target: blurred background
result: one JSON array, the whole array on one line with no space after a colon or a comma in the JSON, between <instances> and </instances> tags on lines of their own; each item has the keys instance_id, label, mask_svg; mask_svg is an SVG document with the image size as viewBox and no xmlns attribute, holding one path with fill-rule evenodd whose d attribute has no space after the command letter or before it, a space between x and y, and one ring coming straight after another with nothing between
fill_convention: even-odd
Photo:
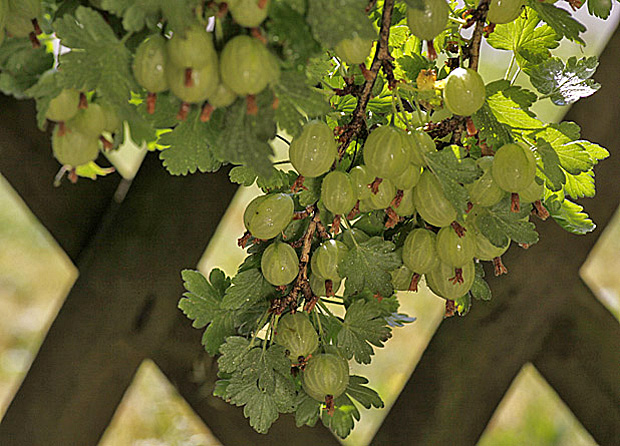
<instances>
[{"instance_id":1,"label":"blurred background","mask_svg":"<svg viewBox=\"0 0 620 446\"><path fill-rule=\"evenodd\" d=\"M77 269L33 215L4 178L0 176L0 418L9 405L65 297L79 274ZM170 384L152 361L145 361L141 366L100 443L101 446L203 446L220 444ZM584 446L597 444L535 368L529 364L524 366L493 416L478 444L484 446L538 445L543 446ZM378 349L372 364L364 367L364 374L386 402L386 409L363 411L362 420L344 444L367 445L415 367L426 346L443 319L444 303L423 287L419 293L401 295L401 311L417 318L416 322L396 331L384 349ZM612 224L608 225L581 271L582 277L608 309L620 320L620 255L620 217L616 216ZM206 274L216 265L232 276L245 253L236 246L236 239L243 233L242 216L245 206L258 192L256 188L240 188L198 266ZM603 21L590 17L583 7L576 15L589 29L585 36L586 48L564 42L556 54L596 55L601 52L620 19L620 5L614 4L611 19ZM111 159L124 177L131 178L137 170L144 153L134 146L127 145ZM502 77L509 62L507 55L484 47L482 75L488 80ZM536 112L545 119L559 120L567 110L544 101L536 105ZM277 146L277 151L282 152L284 146ZM66 182L60 187L71 188Z\"/></svg>"}]
</instances>

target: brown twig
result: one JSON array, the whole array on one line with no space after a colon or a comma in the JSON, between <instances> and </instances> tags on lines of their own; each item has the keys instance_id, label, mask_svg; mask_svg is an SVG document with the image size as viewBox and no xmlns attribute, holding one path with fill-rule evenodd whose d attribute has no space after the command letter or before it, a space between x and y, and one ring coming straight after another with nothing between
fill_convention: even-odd
<instances>
[{"instance_id":1,"label":"brown twig","mask_svg":"<svg viewBox=\"0 0 620 446\"><path fill-rule=\"evenodd\" d=\"M475 12L476 25L469 46L469 68L477 71L479 62L481 40L484 32L486 18L490 1L491 0L481 0Z\"/></svg>"},{"instance_id":2,"label":"brown twig","mask_svg":"<svg viewBox=\"0 0 620 446\"><path fill-rule=\"evenodd\" d=\"M374 58L370 67L365 75L366 80L364 84L351 120L342 133L339 139L339 155L342 157L353 138L365 129L366 108L371 97L373 87L380 69L383 68L390 85L394 85L394 80L392 60L388 46L391 21L395 0L385 0L383 8L379 38Z\"/></svg>"}]
</instances>

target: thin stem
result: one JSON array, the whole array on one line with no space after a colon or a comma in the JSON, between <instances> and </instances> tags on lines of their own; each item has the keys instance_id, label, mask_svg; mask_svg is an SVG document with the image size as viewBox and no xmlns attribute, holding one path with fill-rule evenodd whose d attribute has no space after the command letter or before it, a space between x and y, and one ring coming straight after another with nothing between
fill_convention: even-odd
<instances>
[{"instance_id":1,"label":"thin stem","mask_svg":"<svg viewBox=\"0 0 620 446\"><path fill-rule=\"evenodd\" d=\"M511 83L511 85L515 83L516 80L521 72L521 68L519 67L518 66L517 70L510 83Z\"/></svg>"},{"instance_id":2,"label":"thin stem","mask_svg":"<svg viewBox=\"0 0 620 446\"><path fill-rule=\"evenodd\" d=\"M513 51L512 55L508 68L503 78L507 80L512 70L514 63L516 59L515 53Z\"/></svg>"},{"instance_id":3,"label":"thin stem","mask_svg":"<svg viewBox=\"0 0 620 446\"><path fill-rule=\"evenodd\" d=\"M268 311L267 309L261 317L257 325L257 327L255 331L249 346L250 350L252 348L257 338L258 334L267 321L267 319L269 316L269 310Z\"/></svg>"}]
</instances>

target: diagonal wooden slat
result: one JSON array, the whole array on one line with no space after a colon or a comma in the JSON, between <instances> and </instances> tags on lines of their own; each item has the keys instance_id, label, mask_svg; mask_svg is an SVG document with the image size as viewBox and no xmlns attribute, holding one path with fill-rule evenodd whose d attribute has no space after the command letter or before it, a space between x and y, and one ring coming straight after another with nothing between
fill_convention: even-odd
<instances>
[{"instance_id":1,"label":"diagonal wooden slat","mask_svg":"<svg viewBox=\"0 0 620 446\"><path fill-rule=\"evenodd\" d=\"M505 259L511 274L489 282L495 294L493 303L478 303L466 318L445 321L431 341L420 362L373 441L375 445L401 444L422 445L471 445L476 443L505 392L523 364L534 359L536 364L599 443L613 445L619 444L620 419L619 390L620 374L617 341L620 337L619 325L584 286L577 273L601 231L584 237L571 235L550 222L538 225L542 241L525 252L514 247ZM617 126L620 116L616 61L620 59L620 31L616 32L602 56L596 78L604 85L601 92L574 105L566 119L577 120L582 127L584 137L599 141L611 150L612 156L597 169L597 197L586 202L587 209L602 229L609 222L620 197L620 185L616 179L620 168ZM567 344L561 339L564 320L576 331L567 337ZM593 410L597 405L610 411ZM566 351L572 344L574 351Z\"/></svg>"},{"instance_id":2,"label":"diagonal wooden slat","mask_svg":"<svg viewBox=\"0 0 620 446\"><path fill-rule=\"evenodd\" d=\"M106 222L79 257L80 276L54 322L32 367L0 426L0 445L69 445L96 444L112 415L138 365L162 343L179 313L175 305L182 290L179 269L196 264L236 189L228 182L226 171L213 175L196 175L183 178L169 176L154 153L146 159L125 200L116 214Z\"/></svg>"},{"instance_id":3,"label":"diagonal wooden slat","mask_svg":"<svg viewBox=\"0 0 620 446\"><path fill-rule=\"evenodd\" d=\"M66 185L57 188L53 186L54 177L60 166L52 156L49 135L38 130L36 126L34 101L19 101L0 94L0 110L2 110L3 125L0 125L0 171L27 204L34 214L47 229L74 262L85 245L96 231L103 216L112 202L112 198L119 183L119 175L112 175L95 181L81 180L75 185Z\"/></svg>"}]
</instances>

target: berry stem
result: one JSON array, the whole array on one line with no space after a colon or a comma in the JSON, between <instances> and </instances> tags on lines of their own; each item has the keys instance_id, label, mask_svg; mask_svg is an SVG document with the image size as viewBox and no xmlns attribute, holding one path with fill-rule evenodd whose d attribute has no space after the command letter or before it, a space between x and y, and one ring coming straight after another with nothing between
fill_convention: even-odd
<instances>
[{"instance_id":1,"label":"berry stem","mask_svg":"<svg viewBox=\"0 0 620 446\"><path fill-rule=\"evenodd\" d=\"M493 260L494 270L494 274L495 276L499 276L503 274L508 274L508 271L506 267L503 263L501 257L494 257Z\"/></svg>"},{"instance_id":2,"label":"berry stem","mask_svg":"<svg viewBox=\"0 0 620 446\"><path fill-rule=\"evenodd\" d=\"M204 105L201 112L200 119L201 122L208 122L210 119L212 114L215 109L212 105L207 102Z\"/></svg>"},{"instance_id":3,"label":"berry stem","mask_svg":"<svg viewBox=\"0 0 620 446\"><path fill-rule=\"evenodd\" d=\"M185 71L185 78L184 83L185 87L189 88L194 86L194 82L192 76L193 71L192 68L186 68Z\"/></svg>"},{"instance_id":4,"label":"berry stem","mask_svg":"<svg viewBox=\"0 0 620 446\"><path fill-rule=\"evenodd\" d=\"M533 203L534 205L534 214L542 220L545 221L550 215L548 211L544 206L541 201L542 200L537 200Z\"/></svg>"},{"instance_id":5,"label":"berry stem","mask_svg":"<svg viewBox=\"0 0 620 446\"><path fill-rule=\"evenodd\" d=\"M155 110L156 103L157 97L156 93L151 93L150 91L147 95L146 101L147 107L147 113L150 114L154 114Z\"/></svg>"},{"instance_id":6,"label":"berry stem","mask_svg":"<svg viewBox=\"0 0 620 446\"><path fill-rule=\"evenodd\" d=\"M191 106L190 104L186 102L182 102L176 117L178 120L183 121L186 119L189 112Z\"/></svg>"},{"instance_id":7,"label":"berry stem","mask_svg":"<svg viewBox=\"0 0 620 446\"><path fill-rule=\"evenodd\" d=\"M417 273L414 273L411 280L408 290L408 291L412 291L417 292L418 290L418 286L420 278L421 280L421 275Z\"/></svg>"},{"instance_id":8,"label":"berry stem","mask_svg":"<svg viewBox=\"0 0 620 446\"><path fill-rule=\"evenodd\" d=\"M518 193L511 193L511 212L517 213L521 211L520 201Z\"/></svg>"}]
</instances>

